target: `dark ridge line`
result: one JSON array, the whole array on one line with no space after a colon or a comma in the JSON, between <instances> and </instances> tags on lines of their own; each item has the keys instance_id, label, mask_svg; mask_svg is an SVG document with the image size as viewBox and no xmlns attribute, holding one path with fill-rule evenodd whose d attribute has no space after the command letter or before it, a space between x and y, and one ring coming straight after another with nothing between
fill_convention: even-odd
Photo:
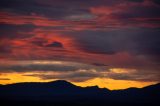
<instances>
[{"instance_id":1,"label":"dark ridge line","mask_svg":"<svg viewBox=\"0 0 160 106\"><path fill-rule=\"evenodd\" d=\"M111 91L120 91L124 90L137 89L142 89L147 88L153 86L160 85L160 83L153 84L145 86L141 88L134 87L130 87L125 89L119 89L111 90L108 88L101 88L97 85L93 86L88 86L84 87L78 86L68 81L64 80L53 80L55 81L45 82L21 82L9 84L4 84L6 85L0 84L0 86L9 86L16 85L31 84L49 84L62 83L69 84L76 87L83 88L92 88L105 89Z\"/></svg>"}]
</instances>

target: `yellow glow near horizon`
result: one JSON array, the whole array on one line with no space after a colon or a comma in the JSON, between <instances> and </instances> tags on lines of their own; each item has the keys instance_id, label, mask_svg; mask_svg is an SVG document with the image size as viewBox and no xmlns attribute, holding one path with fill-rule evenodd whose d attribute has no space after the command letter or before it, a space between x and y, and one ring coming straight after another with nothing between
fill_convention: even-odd
<instances>
[{"instance_id":1,"label":"yellow glow near horizon","mask_svg":"<svg viewBox=\"0 0 160 106\"><path fill-rule=\"evenodd\" d=\"M146 82L134 81L122 80L118 80L103 78L94 78L96 79L87 80L89 81L79 82L70 82L78 86L84 87L89 86L94 86L96 85L100 87L101 88L107 88L111 90L119 89L123 89L127 88L134 87L140 88L146 86L157 83L158 82ZM24 76L24 74L20 73L7 73L9 74L5 73L7 74L0 74L0 78L3 79L8 78L11 80L0 80L0 84L9 84L13 83L26 82L47 82L55 80L56 80L58 79L44 80L43 80L37 77L31 76ZM28 73L26 74L30 74L32 73Z\"/></svg>"},{"instance_id":2,"label":"yellow glow near horizon","mask_svg":"<svg viewBox=\"0 0 160 106\"><path fill-rule=\"evenodd\" d=\"M7 74L2 74L1 73L0 78L8 78L11 80L0 80L0 84L9 84L23 82L44 82L53 81L51 80L41 80L40 78L31 76L23 76L23 74L21 73L5 73ZM26 73L29 74L31 73Z\"/></svg>"},{"instance_id":3,"label":"yellow glow near horizon","mask_svg":"<svg viewBox=\"0 0 160 106\"><path fill-rule=\"evenodd\" d=\"M136 72L136 69L131 69L119 68L113 68L109 70L113 73L120 73L118 74L123 73L121 74L126 73L132 73Z\"/></svg>"},{"instance_id":4,"label":"yellow glow near horizon","mask_svg":"<svg viewBox=\"0 0 160 106\"><path fill-rule=\"evenodd\" d=\"M124 89L132 87L140 88L150 85L158 83L156 82L144 82L136 81L122 80L118 80L103 78L94 78L96 79L92 79L84 82L74 83L76 85L84 87L89 86L94 86L96 85L100 87L101 88L107 88L111 90L122 89Z\"/></svg>"}]
</instances>

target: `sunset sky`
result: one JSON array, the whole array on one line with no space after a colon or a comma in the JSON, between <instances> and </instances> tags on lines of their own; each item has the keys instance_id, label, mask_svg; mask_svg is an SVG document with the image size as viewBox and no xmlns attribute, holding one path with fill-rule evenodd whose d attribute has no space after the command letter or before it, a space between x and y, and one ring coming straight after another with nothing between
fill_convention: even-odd
<instances>
[{"instance_id":1,"label":"sunset sky","mask_svg":"<svg viewBox=\"0 0 160 106\"><path fill-rule=\"evenodd\" d=\"M105 87L111 89L122 89L132 87L142 87L160 82L160 0L0 0L0 84L7 84L21 82L46 82L56 80L66 80L83 87L97 85L102 88Z\"/></svg>"}]
</instances>

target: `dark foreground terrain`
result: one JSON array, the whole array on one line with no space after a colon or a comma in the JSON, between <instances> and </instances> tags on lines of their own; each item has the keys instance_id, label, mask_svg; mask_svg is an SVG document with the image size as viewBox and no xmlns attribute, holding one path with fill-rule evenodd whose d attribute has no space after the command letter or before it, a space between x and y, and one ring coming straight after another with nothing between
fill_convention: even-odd
<instances>
[{"instance_id":1,"label":"dark foreground terrain","mask_svg":"<svg viewBox=\"0 0 160 106\"><path fill-rule=\"evenodd\" d=\"M57 81L45 83L21 83L6 85L0 85L0 106L52 106L64 106L62 105L69 106L120 106L135 106L139 105L143 106L147 105L148 106L159 106L160 104L160 84L157 84L145 87L140 89L138 88L131 88L123 90L115 90L111 91L107 89L98 88L97 86L87 87L84 88L76 86L66 81L60 80Z\"/></svg>"}]
</instances>

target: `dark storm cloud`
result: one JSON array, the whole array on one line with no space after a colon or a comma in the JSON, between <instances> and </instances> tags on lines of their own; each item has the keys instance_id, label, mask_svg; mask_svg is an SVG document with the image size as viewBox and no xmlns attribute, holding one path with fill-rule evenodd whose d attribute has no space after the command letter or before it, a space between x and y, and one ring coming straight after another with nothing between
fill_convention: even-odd
<instances>
[{"instance_id":1,"label":"dark storm cloud","mask_svg":"<svg viewBox=\"0 0 160 106\"><path fill-rule=\"evenodd\" d=\"M75 34L73 33L74 37L76 34L77 41L81 43L79 48L87 52L95 53L112 54L126 51L132 54L156 55L160 54L160 46L159 48L160 42L160 30L156 29L149 29L151 30L145 29L129 29L125 30L121 29L123 30L117 30L105 32L101 31L88 31L82 32L82 31ZM82 35L84 36L81 36Z\"/></svg>"},{"instance_id":2,"label":"dark storm cloud","mask_svg":"<svg viewBox=\"0 0 160 106\"><path fill-rule=\"evenodd\" d=\"M59 42L55 41L56 42L53 42L49 44L45 45L45 47L54 47L63 48L63 44Z\"/></svg>"},{"instance_id":3,"label":"dark storm cloud","mask_svg":"<svg viewBox=\"0 0 160 106\"><path fill-rule=\"evenodd\" d=\"M158 0L152 0L153 2L159 5L160 5L160 1Z\"/></svg>"},{"instance_id":4,"label":"dark storm cloud","mask_svg":"<svg viewBox=\"0 0 160 106\"><path fill-rule=\"evenodd\" d=\"M40 9L41 6L37 4L35 0L1 0L0 6L1 10L5 10L10 11L21 14L28 14L28 16L31 12L38 11L38 6ZM29 7L31 8L28 8Z\"/></svg>"},{"instance_id":5,"label":"dark storm cloud","mask_svg":"<svg viewBox=\"0 0 160 106\"><path fill-rule=\"evenodd\" d=\"M0 6L1 9L4 10L13 12L23 15L31 15L32 13L35 14L44 15L44 16L56 19L61 19L66 16L69 15L77 14L88 13L88 11L86 9L76 8L75 3L80 3L80 1L76 2L72 1L71 2L65 1L61 0L63 1L47 0L48 1L31 0L2 0ZM74 5L71 4L73 3ZM85 4L84 2L83 4Z\"/></svg>"},{"instance_id":6,"label":"dark storm cloud","mask_svg":"<svg viewBox=\"0 0 160 106\"><path fill-rule=\"evenodd\" d=\"M7 39L1 39L0 37L0 57L2 54L2 58L4 54L5 55L8 54L12 52L12 49L10 45L11 44L9 40Z\"/></svg>"},{"instance_id":7,"label":"dark storm cloud","mask_svg":"<svg viewBox=\"0 0 160 106\"><path fill-rule=\"evenodd\" d=\"M136 2L143 2L145 0L129 0L127 1Z\"/></svg>"},{"instance_id":8,"label":"dark storm cloud","mask_svg":"<svg viewBox=\"0 0 160 106\"><path fill-rule=\"evenodd\" d=\"M119 17L130 18L138 18L136 19L141 18L143 19L144 17L144 19L147 18L151 19L149 18L159 18L160 17L160 13L158 12L160 9L159 5L158 7L153 5L149 6L140 6L136 5L138 6L133 6L133 8L128 10L128 13L127 10L125 14L125 10L123 13L122 11L122 14L117 14L117 17L119 15ZM154 19L149 21L148 22L153 22L154 24ZM147 21L145 22L147 23ZM158 22L159 24L159 21Z\"/></svg>"},{"instance_id":9,"label":"dark storm cloud","mask_svg":"<svg viewBox=\"0 0 160 106\"><path fill-rule=\"evenodd\" d=\"M2 24L1 22L0 27L0 40L8 38L6 39L15 39L28 38L32 36L34 35L28 33L31 32L36 28L32 25L18 25L6 24Z\"/></svg>"},{"instance_id":10,"label":"dark storm cloud","mask_svg":"<svg viewBox=\"0 0 160 106\"><path fill-rule=\"evenodd\" d=\"M91 15L90 10L91 7L97 7L104 6L108 7L117 5L122 4L128 2L126 1L133 3L131 2L141 3L145 1L143 0L103 0L87 0L84 2L80 0L68 0L70 1L62 0L46 0L48 1L38 0L1 0L1 2L0 6L1 10L8 11L19 14L20 15L29 15L36 14L51 18L58 19L66 19L69 17L84 15L88 15L87 16ZM118 12L123 16L128 15L137 16L137 14L144 16L142 15L145 14L151 14L150 16L154 16L152 14L159 14L158 9L159 11L159 8L155 6L146 7L142 6L136 6L136 5L130 8L129 8L123 12ZM158 3L158 0L153 0L154 3ZM117 13L112 15L114 15L114 16L118 15ZM119 8L114 8L117 9ZM133 14L135 15L132 15Z\"/></svg>"}]
</instances>

